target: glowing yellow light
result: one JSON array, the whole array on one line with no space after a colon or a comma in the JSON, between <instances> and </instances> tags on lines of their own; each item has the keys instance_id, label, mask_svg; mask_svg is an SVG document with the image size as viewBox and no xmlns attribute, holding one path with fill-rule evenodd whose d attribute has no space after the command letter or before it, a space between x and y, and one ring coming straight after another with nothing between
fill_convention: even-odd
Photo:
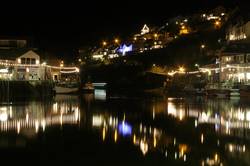
<instances>
[{"instance_id":1,"label":"glowing yellow light","mask_svg":"<svg viewBox=\"0 0 250 166\"><path fill-rule=\"evenodd\" d=\"M187 145L183 144L180 144L179 146L180 152L180 156L183 156L184 154L187 150Z\"/></svg>"},{"instance_id":2,"label":"glowing yellow light","mask_svg":"<svg viewBox=\"0 0 250 166\"><path fill-rule=\"evenodd\" d=\"M182 121L183 117L183 110L180 110L179 117L180 121Z\"/></svg>"},{"instance_id":3,"label":"glowing yellow light","mask_svg":"<svg viewBox=\"0 0 250 166\"><path fill-rule=\"evenodd\" d=\"M61 112L60 119L60 124L62 127L63 121L63 117Z\"/></svg>"},{"instance_id":4,"label":"glowing yellow light","mask_svg":"<svg viewBox=\"0 0 250 166\"><path fill-rule=\"evenodd\" d=\"M141 140L140 144L140 148L144 156L148 151L148 146L147 142L145 142Z\"/></svg>"},{"instance_id":5,"label":"glowing yellow light","mask_svg":"<svg viewBox=\"0 0 250 166\"><path fill-rule=\"evenodd\" d=\"M183 67L179 67L179 71L181 72L185 72L185 68Z\"/></svg>"},{"instance_id":6,"label":"glowing yellow light","mask_svg":"<svg viewBox=\"0 0 250 166\"><path fill-rule=\"evenodd\" d=\"M157 143L156 137L154 137L154 142L153 143L154 147L156 147Z\"/></svg>"},{"instance_id":7,"label":"glowing yellow light","mask_svg":"<svg viewBox=\"0 0 250 166\"><path fill-rule=\"evenodd\" d=\"M19 57L18 60L17 60L19 64L21 63L21 59Z\"/></svg>"},{"instance_id":8,"label":"glowing yellow light","mask_svg":"<svg viewBox=\"0 0 250 166\"><path fill-rule=\"evenodd\" d=\"M46 124L45 120L41 120L43 121L41 122L43 131L45 131Z\"/></svg>"},{"instance_id":9,"label":"glowing yellow light","mask_svg":"<svg viewBox=\"0 0 250 166\"><path fill-rule=\"evenodd\" d=\"M137 37L134 37L135 42L137 39Z\"/></svg>"},{"instance_id":10,"label":"glowing yellow light","mask_svg":"<svg viewBox=\"0 0 250 166\"><path fill-rule=\"evenodd\" d=\"M117 130L115 130L114 137L114 141L117 142Z\"/></svg>"},{"instance_id":11,"label":"glowing yellow light","mask_svg":"<svg viewBox=\"0 0 250 166\"><path fill-rule=\"evenodd\" d=\"M105 41L103 41L102 45L105 46L107 45L107 42Z\"/></svg>"},{"instance_id":12,"label":"glowing yellow light","mask_svg":"<svg viewBox=\"0 0 250 166\"><path fill-rule=\"evenodd\" d=\"M218 26L221 24L220 21L215 21L215 25Z\"/></svg>"},{"instance_id":13,"label":"glowing yellow light","mask_svg":"<svg viewBox=\"0 0 250 166\"><path fill-rule=\"evenodd\" d=\"M26 68L26 72L28 73L30 71L29 68Z\"/></svg>"},{"instance_id":14,"label":"glowing yellow light","mask_svg":"<svg viewBox=\"0 0 250 166\"><path fill-rule=\"evenodd\" d=\"M30 114L26 113L26 123L28 123L29 119L29 115Z\"/></svg>"},{"instance_id":15,"label":"glowing yellow light","mask_svg":"<svg viewBox=\"0 0 250 166\"><path fill-rule=\"evenodd\" d=\"M218 161L219 157L217 153L215 155L215 161Z\"/></svg>"},{"instance_id":16,"label":"glowing yellow light","mask_svg":"<svg viewBox=\"0 0 250 166\"><path fill-rule=\"evenodd\" d=\"M185 29L186 27L184 25L180 28L182 29Z\"/></svg>"},{"instance_id":17,"label":"glowing yellow light","mask_svg":"<svg viewBox=\"0 0 250 166\"><path fill-rule=\"evenodd\" d=\"M78 61L81 62L82 61L79 57Z\"/></svg>"},{"instance_id":18,"label":"glowing yellow light","mask_svg":"<svg viewBox=\"0 0 250 166\"><path fill-rule=\"evenodd\" d=\"M19 135L20 131L20 122L18 120L17 125L17 132Z\"/></svg>"},{"instance_id":19,"label":"glowing yellow light","mask_svg":"<svg viewBox=\"0 0 250 166\"><path fill-rule=\"evenodd\" d=\"M36 119L35 126L35 132L37 133L39 129L39 123Z\"/></svg>"},{"instance_id":20,"label":"glowing yellow light","mask_svg":"<svg viewBox=\"0 0 250 166\"><path fill-rule=\"evenodd\" d=\"M106 132L105 128L103 128L102 133L103 142L105 140Z\"/></svg>"},{"instance_id":21,"label":"glowing yellow light","mask_svg":"<svg viewBox=\"0 0 250 166\"><path fill-rule=\"evenodd\" d=\"M231 143L229 146L229 151L232 152L233 150L233 145Z\"/></svg>"},{"instance_id":22,"label":"glowing yellow light","mask_svg":"<svg viewBox=\"0 0 250 166\"><path fill-rule=\"evenodd\" d=\"M61 67L63 67L65 65L61 63L60 66Z\"/></svg>"},{"instance_id":23,"label":"glowing yellow light","mask_svg":"<svg viewBox=\"0 0 250 166\"><path fill-rule=\"evenodd\" d=\"M157 38L158 36L157 32L156 34L155 32L154 37Z\"/></svg>"},{"instance_id":24,"label":"glowing yellow light","mask_svg":"<svg viewBox=\"0 0 250 166\"><path fill-rule=\"evenodd\" d=\"M204 137L202 133L201 135L201 141L202 145L204 141Z\"/></svg>"},{"instance_id":25,"label":"glowing yellow light","mask_svg":"<svg viewBox=\"0 0 250 166\"><path fill-rule=\"evenodd\" d=\"M201 48L204 49L205 47L204 43L203 45L202 43Z\"/></svg>"},{"instance_id":26,"label":"glowing yellow light","mask_svg":"<svg viewBox=\"0 0 250 166\"><path fill-rule=\"evenodd\" d=\"M39 60L36 60L36 65L37 65L41 62Z\"/></svg>"},{"instance_id":27,"label":"glowing yellow light","mask_svg":"<svg viewBox=\"0 0 250 166\"><path fill-rule=\"evenodd\" d=\"M133 142L135 145L136 141L136 135L134 133L133 138Z\"/></svg>"},{"instance_id":28,"label":"glowing yellow light","mask_svg":"<svg viewBox=\"0 0 250 166\"><path fill-rule=\"evenodd\" d=\"M118 39L115 39L115 42L116 44L120 42L119 41Z\"/></svg>"}]
</instances>

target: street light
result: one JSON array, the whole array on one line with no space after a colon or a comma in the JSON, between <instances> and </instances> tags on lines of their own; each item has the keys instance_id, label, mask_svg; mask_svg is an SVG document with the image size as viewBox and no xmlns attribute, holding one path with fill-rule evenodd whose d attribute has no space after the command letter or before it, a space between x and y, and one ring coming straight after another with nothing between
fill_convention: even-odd
<instances>
[{"instance_id":1,"label":"street light","mask_svg":"<svg viewBox=\"0 0 250 166\"><path fill-rule=\"evenodd\" d=\"M116 39L114 40L117 45L119 43L119 39Z\"/></svg>"},{"instance_id":2,"label":"street light","mask_svg":"<svg viewBox=\"0 0 250 166\"><path fill-rule=\"evenodd\" d=\"M219 21L216 21L215 24L216 25L218 26L220 23Z\"/></svg>"},{"instance_id":3,"label":"street light","mask_svg":"<svg viewBox=\"0 0 250 166\"><path fill-rule=\"evenodd\" d=\"M179 71L183 73L184 71L185 73L185 68L183 67L179 67Z\"/></svg>"},{"instance_id":4,"label":"street light","mask_svg":"<svg viewBox=\"0 0 250 166\"><path fill-rule=\"evenodd\" d=\"M61 67L65 66L64 65L64 61L61 61L60 66Z\"/></svg>"},{"instance_id":5,"label":"street light","mask_svg":"<svg viewBox=\"0 0 250 166\"><path fill-rule=\"evenodd\" d=\"M218 20L214 22L215 28L220 28L221 26L221 22Z\"/></svg>"},{"instance_id":6,"label":"street light","mask_svg":"<svg viewBox=\"0 0 250 166\"><path fill-rule=\"evenodd\" d=\"M106 46L107 44L106 40L105 42L104 40L102 43L103 46Z\"/></svg>"},{"instance_id":7,"label":"street light","mask_svg":"<svg viewBox=\"0 0 250 166\"><path fill-rule=\"evenodd\" d=\"M206 47L205 44L202 44L201 47L203 49Z\"/></svg>"}]
</instances>

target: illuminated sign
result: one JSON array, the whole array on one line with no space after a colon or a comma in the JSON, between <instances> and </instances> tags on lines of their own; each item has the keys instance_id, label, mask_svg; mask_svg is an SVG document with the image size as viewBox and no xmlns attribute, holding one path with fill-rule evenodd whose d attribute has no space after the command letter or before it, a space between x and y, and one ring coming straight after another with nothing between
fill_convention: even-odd
<instances>
[{"instance_id":1,"label":"illuminated sign","mask_svg":"<svg viewBox=\"0 0 250 166\"><path fill-rule=\"evenodd\" d=\"M142 29L141 31L141 35L143 35L150 32L150 31L149 27L145 24Z\"/></svg>"},{"instance_id":2,"label":"illuminated sign","mask_svg":"<svg viewBox=\"0 0 250 166\"><path fill-rule=\"evenodd\" d=\"M124 44L120 46L118 50L118 52L122 53L122 55L124 55L128 52L132 51L133 49L132 43L131 45L127 46Z\"/></svg>"}]
</instances>

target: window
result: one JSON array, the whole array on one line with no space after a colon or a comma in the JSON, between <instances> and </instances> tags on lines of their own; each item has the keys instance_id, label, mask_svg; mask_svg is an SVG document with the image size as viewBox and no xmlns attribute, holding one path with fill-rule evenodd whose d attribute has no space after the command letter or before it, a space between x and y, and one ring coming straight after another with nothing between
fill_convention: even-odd
<instances>
[{"instance_id":1,"label":"window","mask_svg":"<svg viewBox=\"0 0 250 166\"><path fill-rule=\"evenodd\" d=\"M239 55L239 63L244 63L244 55Z\"/></svg>"},{"instance_id":2,"label":"window","mask_svg":"<svg viewBox=\"0 0 250 166\"><path fill-rule=\"evenodd\" d=\"M31 60L31 64L36 64L36 61L33 57Z\"/></svg>"},{"instance_id":3,"label":"window","mask_svg":"<svg viewBox=\"0 0 250 166\"><path fill-rule=\"evenodd\" d=\"M30 64L31 63L31 59L29 58L26 59L26 64Z\"/></svg>"},{"instance_id":4,"label":"window","mask_svg":"<svg viewBox=\"0 0 250 166\"><path fill-rule=\"evenodd\" d=\"M250 62L250 54L247 54L247 58L246 56L247 62Z\"/></svg>"},{"instance_id":5,"label":"window","mask_svg":"<svg viewBox=\"0 0 250 166\"><path fill-rule=\"evenodd\" d=\"M21 64L25 64L25 58L21 58Z\"/></svg>"}]
</instances>

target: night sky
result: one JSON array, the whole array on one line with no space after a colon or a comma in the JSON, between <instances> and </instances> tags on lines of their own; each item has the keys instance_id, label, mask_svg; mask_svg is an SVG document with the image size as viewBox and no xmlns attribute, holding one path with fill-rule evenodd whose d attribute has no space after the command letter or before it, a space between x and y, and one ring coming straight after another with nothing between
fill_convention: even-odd
<instances>
[{"instance_id":1,"label":"night sky","mask_svg":"<svg viewBox=\"0 0 250 166\"><path fill-rule=\"evenodd\" d=\"M121 0L116 2L100 1L94 0L90 1L82 0L81 2L72 0L63 2L64 1L37 1L8 1L8 3L2 4L0 8L1 19L0 24L0 35L29 36L33 37L35 42L35 46L39 47L63 56L67 54L72 55L77 47L89 45L96 45L103 39L107 39L110 37L125 37L130 34L140 31L141 26L145 23L153 25L160 25L166 21L169 17L181 14L185 15L197 11L201 11L221 5L231 7L238 5L245 6L246 2L237 0L198 0L172 1L168 0L162 1L155 0L143 1Z\"/></svg>"}]
</instances>

